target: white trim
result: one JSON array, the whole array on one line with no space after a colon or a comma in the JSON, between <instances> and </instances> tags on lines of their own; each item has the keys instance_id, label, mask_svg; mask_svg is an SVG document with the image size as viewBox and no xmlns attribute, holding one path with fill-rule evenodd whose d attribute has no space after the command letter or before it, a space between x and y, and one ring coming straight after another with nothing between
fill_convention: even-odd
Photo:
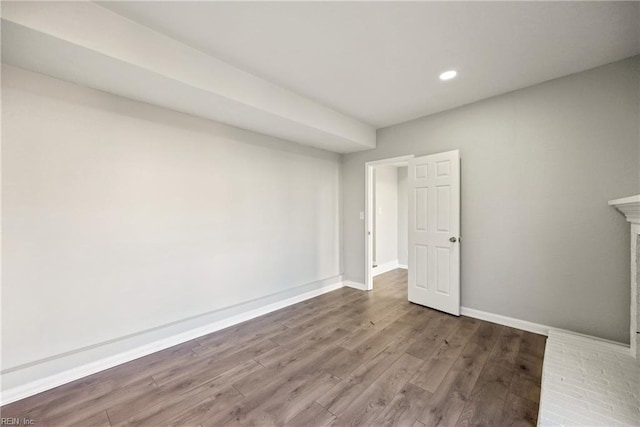
<instances>
[{"instance_id":1,"label":"white trim","mask_svg":"<svg viewBox=\"0 0 640 427\"><path fill-rule=\"evenodd\" d=\"M550 332L568 334L601 342L619 350L624 349L628 354L629 350L629 345L618 342L562 329L514 318L496 314L461 306L460 311L462 315L514 328L542 335L548 336Z\"/></svg>"},{"instance_id":2,"label":"white trim","mask_svg":"<svg viewBox=\"0 0 640 427\"><path fill-rule=\"evenodd\" d=\"M408 265L404 264L398 264L397 268L404 269L408 269Z\"/></svg>"},{"instance_id":3,"label":"white trim","mask_svg":"<svg viewBox=\"0 0 640 427\"><path fill-rule=\"evenodd\" d=\"M367 166L373 167L382 165L399 164L406 162L416 156L413 153L408 155L398 156L397 157L381 159L367 162L364 164Z\"/></svg>"},{"instance_id":4,"label":"white trim","mask_svg":"<svg viewBox=\"0 0 640 427\"><path fill-rule=\"evenodd\" d=\"M392 270L399 268L398 260L394 260L377 266L372 269L372 274L374 277Z\"/></svg>"},{"instance_id":5,"label":"white trim","mask_svg":"<svg viewBox=\"0 0 640 427\"><path fill-rule=\"evenodd\" d=\"M637 195L608 201L609 205L614 207L624 214L627 220L628 221L635 224L640 224L640 195Z\"/></svg>"},{"instance_id":6,"label":"white trim","mask_svg":"<svg viewBox=\"0 0 640 427\"><path fill-rule=\"evenodd\" d=\"M376 166L393 164L397 164L401 162L406 162L415 157L413 154L371 161L365 163L365 226L364 230L365 250L365 286L366 290L373 290L373 274L372 270L373 260L372 235L373 215L373 168Z\"/></svg>"},{"instance_id":7,"label":"white trim","mask_svg":"<svg viewBox=\"0 0 640 427\"><path fill-rule=\"evenodd\" d=\"M178 334L126 351L49 376L2 392L0 399L0 405L5 405L113 367L208 334L243 322L297 303L338 289L345 286L364 291L367 290L365 284L346 280L342 281L342 276L337 276L340 280L317 289L251 310ZM573 335L598 341L608 345L613 349L629 353L629 346L621 343L522 320L465 307L461 307L461 315L475 318L547 336L552 331Z\"/></svg>"},{"instance_id":8,"label":"white trim","mask_svg":"<svg viewBox=\"0 0 640 427\"><path fill-rule=\"evenodd\" d=\"M349 287L360 290L365 291L367 291L368 290L365 284L362 283L345 280L343 283L344 283L344 286Z\"/></svg>"},{"instance_id":9,"label":"white trim","mask_svg":"<svg viewBox=\"0 0 640 427\"><path fill-rule=\"evenodd\" d=\"M608 205L614 206L622 204L640 204L640 195L633 195L635 196L630 196L622 198L612 200L608 201Z\"/></svg>"},{"instance_id":10,"label":"white trim","mask_svg":"<svg viewBox=\"0 0 640 427\"><path fill-rule=\"evenodd\" d=\"M496 314L461 306L460 309L460 314L466 316L514 328L547 336L550 328L551 327L527 321Z\"/></svg>"},{"instance_id":11,"label":"white trim","mask_svg":"<svg viewBox=\"0 0 640 427\"><path fill-rule=\"evenodd\" d=\"M4 405L42 392L79 379L116 366L211 333L252 319L317 296L339 289L346 285L355 287L353 282L345 282L341 275L332 278L313 282L320 284L329 281L330 283L322 285L322 287L254 309L234 315L224 319L174 335L98 360L6 390L1 392L0 405Z\"/></svg>"}]
</instances>

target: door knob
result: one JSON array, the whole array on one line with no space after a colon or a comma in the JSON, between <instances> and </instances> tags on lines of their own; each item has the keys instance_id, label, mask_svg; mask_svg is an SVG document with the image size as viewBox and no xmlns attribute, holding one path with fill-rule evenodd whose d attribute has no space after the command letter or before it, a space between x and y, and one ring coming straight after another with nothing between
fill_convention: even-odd
<instances>
[{"instance_id":1,"label":"door knob","mask_svg":"<svg viewBox=\"0 0 640 427\"><path fill-rule=\"evenodd\" d=\"M456 237L452 237L448 240L453 243L457 242L457 238Z\"/></svg>"}]
</instances>

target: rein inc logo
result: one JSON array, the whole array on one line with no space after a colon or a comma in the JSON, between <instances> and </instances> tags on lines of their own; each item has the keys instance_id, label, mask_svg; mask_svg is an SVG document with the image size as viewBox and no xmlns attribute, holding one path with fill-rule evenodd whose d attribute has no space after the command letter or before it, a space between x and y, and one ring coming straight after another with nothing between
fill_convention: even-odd
<instances>
[{"instance_id":1,"label":"rein inc logo","mask_svg":"<svg viewBox=\"0 0 640 427\"><path fill-rule=\"evenodd\" d=\"M24 426L35 425L35 421L32 419L27 418L11 417L4 417L0 418L0 425L3 426Z\"/></svg>"}]
</instances>

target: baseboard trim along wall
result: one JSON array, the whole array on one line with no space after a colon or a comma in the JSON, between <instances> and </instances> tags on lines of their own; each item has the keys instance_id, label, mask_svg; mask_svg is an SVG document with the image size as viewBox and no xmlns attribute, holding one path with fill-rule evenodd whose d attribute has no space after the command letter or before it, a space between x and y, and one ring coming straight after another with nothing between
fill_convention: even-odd
<instances>
[{"instance_id":1,"label":"baseboard trim along wall","mask_svg":"<svg viewBox=\"0 0 640 427\"><path fill-rule=\"evenodd\" d=\"M460 309L460 314L466 316L514 328L546 336L551 328L548 326L535 323L505 316L487 312L462 306Z\"/></svg>"},{"instance_id":2,"label":"baseboard trim along wall","mask_svg":"<svg viewBox=\"0 0 640 427\"><path fill-rule=\"evenodd\" d=\"M344 282L344 286L349 287L360 290L364 291L368 290L367 289L365 284L351 281L345 280Z\"/></svg>"},{"instance_id":3,"label":"baseboard trim along wall","mask_svg":"<svg viewBox=\"0 0 640 427\"><path fill-rule=\"evenodd\" d=\"M158 339L158 330L140 334L153 336L153 341L127 349L119 339L99 346L103 353L112 353L107 356L88 361L95 348L83 349L63 355L46 359L38 363L34 363L8 370L2 374L2 382L7 385L7 380L20 384L2 391L0 398L0 405L4 405L42 392L165 349L272 312L346 286L342 274L295 288L287 292L302 289L302 293L279 300L273 301L274 296L272 295L232 307L234 314L176 334L168 334ZM31 379L25 382L16 379L25 377ZM42 376L42 372L58 372ZM77 363L78 359L82 360L84 352L84 363ZM161 329L171 329L171 325ZM227 308L216 312L227 311ZM266 304L260 306L261 301ZM55 369L61 366L66 368ZM143 341L138 336L138 341ZM114 351L109 351L110 346Z\"/></svg>"},{"instance_id":4,"label":"baseboard trim along wall","mask_svg":"<svg viewBox=\"0 0 640 427\"><path fill-rule=\"evenodd\" d=\"M269 296L237 306L235 314L177 334L170 335L146 344L124 350L96 360L79 364L54 374L41 377L3 391L0 397L0 404L4 405L42 392L165 349L222 329L235 325L340 288L344 286L366 291L366 286L361 283L345 280L340 275L304 285L298 288L316 287L311 290L254 308L242 311L243 306L258 304L273 297ZM621 343L580 334L544 325L461 306L461 315L475 318L547 336L550 330L562 331L607 343L614 347L628 350L629 346ZM37 364L31 364L21 369L10 370L2 375L3 383L8 376L25 375L37 376L38 372L55 369L66 358L68 363L81 352L71 354L45 360ZM103 345L117 347L115 341Z\"/></svg>"},{"instance_id":5,"label":"baseboard trim along wall","mask_svg":"<svg viewBox=\"0 0 640 427\"><path fill-rule=\"evenodd\" d=\"M372 269L372 273L374 277L387 272L401 267L399 265L397 258L396 260L391 261L377 266Z\"/></svg>"},{"instance_id":6,"label":"baseboard trim along wall","mask_svg":"<svg viewBox=\"0 0 640 427\"><path fill-rule=\"evenodd\" d=\"M542 335L548 336L550 331L557 331L574 335L608 344L613 347L620 349L629 349L629 345L622 343L579 333L536 323L483 311L466 307L461 307L460 310L461 315L470 317L522 330Z\"/></svg>"}]
</instances>

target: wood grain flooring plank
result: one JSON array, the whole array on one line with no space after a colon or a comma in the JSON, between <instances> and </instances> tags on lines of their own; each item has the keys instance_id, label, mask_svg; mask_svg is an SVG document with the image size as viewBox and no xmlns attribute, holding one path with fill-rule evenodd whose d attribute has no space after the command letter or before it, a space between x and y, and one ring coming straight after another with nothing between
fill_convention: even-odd
<instances>
[{"instance_id":1,"label":"wood grain flooring plank","mask_svg":"<svg viewBox=\"0 0 640 427\"><path fill-rule=\"evenodd\" d=\"M331 413L335 415L342 414L349 405L361 395L362 395L369 385L362 385L351 378L348 378L340 382L321 397L315 401L327 409Z\"/></svg>"},{"instance_id":2,"label":"wood grain flooring plank","mask_svg":"<svg viewBox=\"0 0 640 427\"><path fill-rule=\"evenodd\" d=\"M345 315L349 318L363 322L359 327L362 327L372 323L374 324L382 320L395 310L400 310L401 314L405 314L411 310L411 304L403 301L402 302L388 298L376 299L378 298L370 298L358 304L350 304L347 310L344 311Z\"/></svg>"},{"instance_id":3,"label":"wood grain flooring plank","mask_svg":"<svg viewBox=\"0 0 640 427\"><path fill-rule=\"evenodd\" d=\"M513 394L509 394L506 399L499 425L507 427L533 427L537 425L538 405L530 400L519 397Z\"/></svg>"},{"instance_id":4,"label":"wood grain flooring plank","mask_svg":"<svg viewBox=\"0 0 640 427\"><path fill-rule=\"evenodd\" d=\"M528 376L539 386L541 381L542 374L543 358L546 341L546 337L528 332L523 332L520 350L516 362L516 366L519 373Z\"/></svg>"},{"instance_id":5,"label":"wood grain flooring plank","mask_svg":"<svg viewBox=\"0 0 640 427\"><path fill-rule=\"evenodd\" d=\"M309 375L314 374L320 370L321 366L321 362L332 358L340 352L339 346L320 346L314 351L309 351L304 354L304 357L299 357L295 360L287 364L277 365L265 368L258 372L249 375L233 384L235 388L239 390L244 396L252 396L261 392L266 388L271 387L275 384L294 380L301 375ZM297 356L303 356L299 352Z\"/></svg>"},{"instance_id":6,"label":"wood grain flooring plank","mask_svg":"<svg viewBox=\"0 0 640 427\"><path fill-rule=\"evenodd\" d=\"M265 340L253 345L249 348L245 348L221 358L215 357L199 357L197 361L175 367L171 369L154 374L153 378L159 386L201 375L206 375L208 379L218 376L244 362L249 361L257 356L264 354L278 347L273 341Z\"/></svg>"},{"instance_id":7,"label":"wood grain flooring plank","mask_svg":"<svg viewBox=\"0 0 640 427\"><path fill-rule=\"evenodd\" d=\"M130 396L135 397L137 393L142 393L149 388L157 388L151 377L143 378L133 377L129 379L123 378L119 375L111 378L97 374L68 384L64 392L54 389L42 396L38 395L6 406L2 408L3 417L16 417L32 419L41 422L54 419L61 419L65 417L77 418L78 408L82 407L91 412L97 412L110 402L117 404L120 399ZM94 408L90 404L101 405Z\"/></svg>"},{"instance_id":8,"label":"wood grain flooring plank","mask_svg":"<svg viewBox=\"0 0 640 427\"><path fill-rule=\"evenodd\" d=\"M200 357L212 357L210 356L224 357L242 350L263 341L268 340L274 341L272 338L290 329L281 324L273 324L261 331L258 331L238 339L231 338L221 339L217 341L210 341L206 344L202 344L192 350Z\"/></svg>"},{"instance_id":9,"label":"wood grain flooring plank","mask_svg":"<svg viewBox=\"0 0 640 427\"><path fill-rule=\"evenodd\" d=\"M519 355L523 331L508 327L504 327L498 341L494 347L490 356L489 362L503 365L514 366Z\"/></svg>"},{"instance_id":10,"label":"wood grain flooring plank","mask_svg":"<svg viewBox=\"0 0 640 427\"><path fill-rule=\"evenodd\" d=\"M412 355L426 360L431 358L436 349L442 344L444 340L454 329L458 325L460 318L433 311L430 322L426 325L424 330L417 336L415 343L406 352Z\"/></svg>"},{"instance_id":11,"label":"wood grain flooring plank","mask_svg":"<svg viewBox=\"0 0 640 427\"><path fill-rule=\"evenodd\" d=\"M62 426L67 427L110 427L110 423L105 411L99 411L99 412L80 417L70 417L62 421L56 420L26 418L26 422L21 417L19 426L27 425L25 426L31 425L41 427L58 427ZM7 422L1 425L12 425ZM1 416L5 417L4 412Z\"/></svg>"},{"instance_id":12,"label":"wood grain flooring plank","mask_svg":"<svg viewBox=\"0 0 640 427\"><path fill-rule=\"evenodd\" d=\"M393 363L403 356L407 348L414 342L403 337L398 337L390 342L383 350L357 368L350 376L354 380L359 384L365 385L370 384L377 380Z\"/></svg>"},{"instance_id":13,"label":"wood grain flooring plank","mask_svg":"<svg viewBox=\"0 0 640 427\"><path fill-rule=\"evenodd\" d=\"M492 349L499 337L502 327L495 324L483 323L478 329L473 338L468 342L463 351L447 374L419 417L418 420L427 426L450 426L455 425Z\"/></svg>"},{"instance_id":14,"label":"wood grain flooring plank","mask_svg":"<svg viewBox=\"0 0 640 427\"><path fill-rule=\"evenodd\" d=\"M352 352L359 356L363 363L370 359L388 346L392 341L403 341L404 336L396 334L394 330L385 328L363 342L359 345L352 349ZM344 343L340 345L344 347Z\"/></svg>"},{"instance_id":15,"label":"wood grain flooring plank","mask_svg":"<svg viewBox=\"0 0 640 427\"><path fill-rule=\"evenodd\" d=\"M221 411L225 411L242 402L244 398L237 390L230 388L226 388L215 395L206 399L192 407L188 408L182 412L170 417L165 421L162 421L161 425L180 427L191 426L197 426L208 420L213 416Z\"/></svg>"},{"instance_id":16,"label":"wood grain flooring plank","mask_svg":"<svg viewBox=\"0 0 640 427\"><path fill-rule=\"evenodd\" d=\"M333 375L342 379L346 378L351 373L359 366L363 363L360 356L342 347L337 347L336 352L332 356L320 361L319 368Z\"/></svg>"},{"instance_id":17,"label":"wood grain flooring plank","mask_svg":"<svg viewBox=\"0 0 640 427\"><path fill-rule=\"evenodd\" d=\"M332 326L327 328L323 328L306 337L302 342L296 342L287 346L281 346L265 352L254 359L266 367L283 367L304 359L322 350L327 347L334 345L349 334L349 331L339 326Z\"/></svg>"},{"instance_id":18,"label":"wood grain flooring plank","mask_svg":"<svg viewBox=\"0 0 640 427\"><path fill-rule=\"evenodd\" d=\"M547 337L542 335L536 334L526 331L521 331L522 333L521 353L523 353L542 358L544 355Z\"/></svg>"},{"instance_id":19,"label":"wood grain flooring plank","mask_svg":"<svg viewBox=\"0 0 640 427\"><path fill-rule=\"evenodd\" d=\"M422 412L433 394L410 383L407 383L402 389L385 408L381 414L374 420L373 424L377 426L385 426L389 427L402 426L411 426Z\"/></svg>"},{"instance_id":20,"label":"wood grain flooring plank","mask_svg":"<svg viewBox=\"0 0 640 427\"><path fill-rule=\"evenodd\" d=\"M407 354L403 354L368 387L365 391L346 407L342 413L333 424L340 425L368 425L377 417L408 382L409 380L424 362L424 361Z\"/></svg>"},{"instance_id":21,"label":"wood grain flooring plank","mask_svg":"<svg viewBox=\"0 0 640 427\"><path fill-rule=\"evenodd\" d=\"M394 307L385 314L381 313L379 318L372 316L360 327L347 336L341 345L348 350L354 350L363 343L398 320L406 313L408 307Z\"/></svg>"},{"instance_id":22,"label":"wood grain flooring plank","mask_svg":"<svg viewBox=\"0 0 640 427\"><path fill-rule=\"evenodd\" d=\"M540 380L538 380L525 373L520 372L521 369L519 364L517 364L515 370L510 386L509 392L519 397L527 399L537 404L539 403L541 388Z\"/></svg>"},{"instance_id":23,"label":"wood grain flooring plank","mask_svg":"<svg viewBox=\"0 0 640 427\"><path fill-rule=\"evenodd\" d=\"M401 337L399 337L394 340L388 341L386 347L372 358L360 366L346 379L342 381L320 398L317 402L335 415L341 415L351 402L369 386L375 381L395 362L401 357L406 349L412 343Z\"/></svg>"},{"instance_id":24,"label":"wood grain flooring plank","mask_svg":"<svg viewBox=\"0 0 640 427\"><path fill-rule=\"evenodd\" d=\"M471 338L480 325L479 321L469 318L462 318L455 329L445 338L434 352L432 356L411 380L412 383L432 393L436 391L441 383L464 349L466 344Z\"/></svg>"},{"instance_id":25,"label":"wood grain flooring plank","mask_svg":"<svg viewBox=\"0 0 640 427\"><path fill-rule=\"evenodd\" d=\"M342 288L110 369L2 407L2 416L36 418L37 425L124 426L264 426L389 425L422 427L437 425L534 425L536 420L545 337L465 317L452 316L407 302L407 271L399 269L374 277L374 291L364 292L349 288Z\"/></svg>"},{"instance_id":26,"label":"wood grain flooring plank","mask_svg":"<svg viewBox=\"0 0 640 427\"><path fill-rule=\"evenodd\" d=\"M516 360L520 350L521 345L522 331L507 327L504 327L495 345L492 350L482 371L456 424L462 427L476 425L484 425L489 426L498 424L501 418L505 400L514 377Z\"/></svg>"},{"instance_id":27,"label":"wood grain flooring plank","mask_svg":"<svg viewBox=\"0 0 640 427\"><path fill-rule=\"evenodd\" d=\"M326 304L315 309L307 311L291 316L283 322L284 325L290 327L294 327L301 323L308 321L317 317L322 316L328 312L347 306L355 304L359 301L366 301L366 295L358 294L352 294L340 299Z\"/></svg>"},{"instance_id":28,"label":"wood grain flooring plank","mask_svg":"<svg viewBox=\"0 0 640 427\"><path fill-rule=\"evenodd\" d=\"M111 420L113 426L124 427L143 426L147 426L151 427L156 426L170 425L171 421L191 411L203 402L210 400L232 400L241 398L241 394L230 385L220 390L219 389L212 393L212 390L205 387L197 389L198 392L193 392L188 395L183 395L176 398L168 399L164 404L155 406L127 419L120 423L115 423Z\"/></svg>"},{"instance_id":29,"label":"wood grain flooring plank","mask_svg":"<svg viewBox=\"0 0 640 427\"><path fill-rule=\"evenodd\" d=\"M329 390L338 383L340 379L332 375L325 372L320 372L306 382L290 391L288 394L274 394L266 400L257 408L252 411L242 420L242 424L246 426L283 425L289 422L306 407Z\"/></svg>"},{"instance_id":30,"label":"wood grain flooring plank","mask_svg":"<svg viewBox=\"0 0 640 427\"><path fill-rule=\"evenodd\" d=\"M307 405L304 409L288 422L285 425L289 427L323 427L329 425L336 417L316 402L313 402Z\"/></svg>"},{"instance_id":31,"label":"wood grain flooring plank","mask_svg":"<svg viewBox=\"0 0 640 427\"><path fill-rule=\"evenodd\" d=\"M502 412L510 383L513 376L513 367L487 362L471 393L455 426L465 427L470 426L491 426L498 425L502 416Z\"/></svg>"},{"instance_id":32,"label":"wood grain flooring plank","mask_svg":"<svg viewBox=\"0 0 640 427\"><path fill-rule=\"evenodd\" d=\"M361 426L370 425L372 420L376 418L379 413L385 408L388 403L382 396L382 391L375 385L371 385L364 390L354 401L350 403L332 424L336 426Z\"/></svg>"},{"instance_id":33,"label":"wood grain flooring plank","mask_svg":"<svg viewBox=\"0 0 640 427\"><path fill-rule=\"evenodd\" d=\"M355 296L362 296L360 291L350 288L344 287L328 293L323 294L318 296L267 314L259 317L267 321L282 323L291 319L298 314L309 311L326 310L327 305L339 300L343 300Z\"/></svg>"},{"instance_id":34,"label":"wood grain flooring plank","mask_svg":"<svg viewBox=\"0 0 640 427\"><path fill-rule=\"evenodd\" d=\"M137 399L147 394L155 392L158 388L152 378L148 377L127 385L126 387L120 388L109 393L87 399L70 401L63 405L48 410L35 417L35 420L52 425L61 425L80 424L96 416L96 412L99 411L98 418L101 418L100 413L105 413L108 408Z\"/></svg>"},{"instance_id":35,"label":"wood grain flooring plank","mask_svg":"<svg viewBox=\"0 0 640 427\"><path fill-rule=\"evenodd\" d=\"M63 425L71 427L110 427L111 425L107 415L105 411L101 411L97 413L86 418L82 419L72 422L62 424L56 423L51 423L50 426L58 426ZM38 426L47 425L46 423L44 424L38 424Z\"/></svg>"},{"instance_id":36,"label":"wood grain flooring plank","mask_svg":"<svg viewBox=\"0 0 640 427\"><path fill-rule=\"evenodd\" d=\"M318 330L327 329L331 329L339 326L344 329L351 330L358 327L358 322L349 318L343 310L335 310L322 316L314 317L301 323L297 326L288 328L288 329L269 338L280 345L287 345L304 341Z\"/></svg>"},{"instance_id":37,"label":"wood grain flooring plank","mask_svg":"<svg viewBox=\"0 0 640 427\"><path fill-rule=\"evenodd\" d=\"M390 400L404 387L425 362L421 359L417 358L408 354L404 353L385 371L371 384L380 388L385 399Z\"/></svg>"},{"instance_id":38,"label":"wood grain flooring plank","mask_svg":"<svg viewBox=\"0 0 640 427\"><path fill-rule=\"evenodd\" d=\"M253 411L260 410L262 405L274 396L288 396L289 394L302 387L308 382L319 375L316 371L312 372L306 372L302 371L290 376L286 376L282 381L274 380L243 399L242 402L234 406L230 409L217 412L201 423L203 426L238 425L242 424L248 417L252 416Z\"/></svg>"},{"instance_id":39,"label":"wood grain flooring plank","mask_svg":"<svg viewBox=\"0 0 640 427\"><path fill-rule=\"evenodd\" d=\"M221 340L232 339L240 339L258 332L262 329L274 326L279 326L279 324L270 319L261 316L256 318L250 319L246 321L232 325L228 327L196 338L196 340L200 345L204 345L217 342Z\"/></svg>"},{"instance_id":40,"label":"wood grain flooring plank","mask_svg":"<svg viewBox=\"0 0 640 427\"><path fill-rule=\"evenodd\" d=\"M233 382L241 379L264 368L252 359L235 366L208 382L202 383L202 378L197 377L185 378L179 381L169 383L136 399L112 406L106 411L113 424L123 423L129 418L136 416L142 417L146 414L159 412L163 406L171 405L180 400L189 399L195 396L214 396L219 392L231 386Z\"/></svg>"}]
</instances>

